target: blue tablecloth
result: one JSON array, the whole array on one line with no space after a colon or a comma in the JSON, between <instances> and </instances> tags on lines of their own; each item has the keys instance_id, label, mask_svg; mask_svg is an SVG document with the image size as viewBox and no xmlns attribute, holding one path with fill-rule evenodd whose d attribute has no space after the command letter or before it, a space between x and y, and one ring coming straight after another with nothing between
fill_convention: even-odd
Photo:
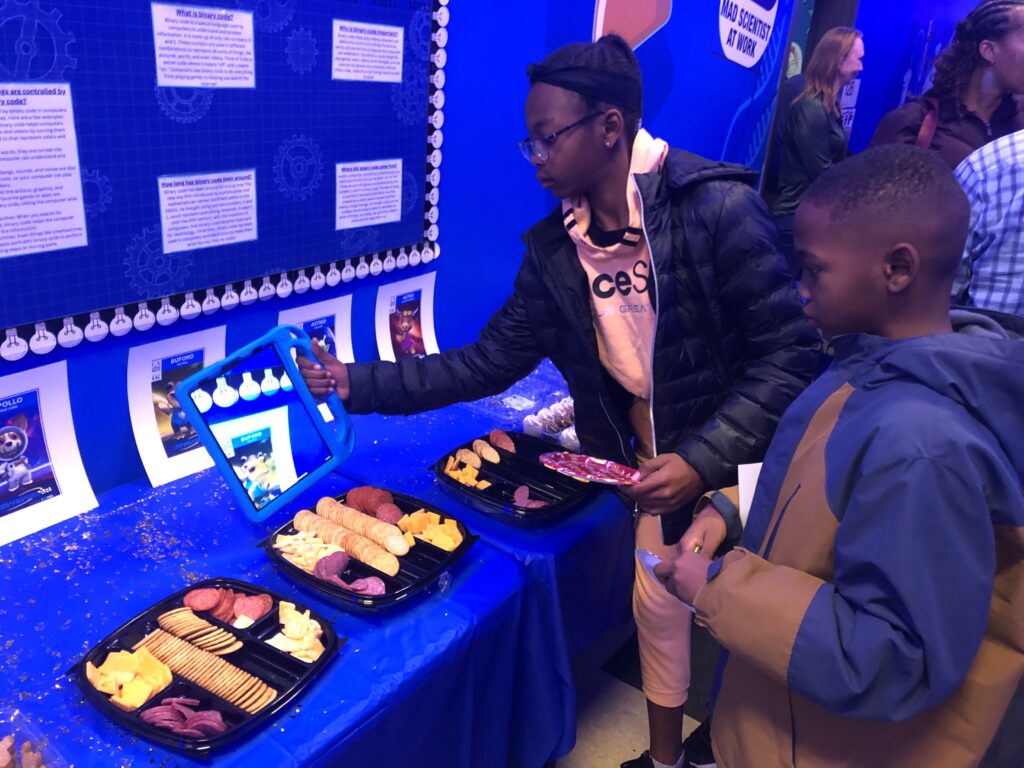
<instances>
[{"instance_id":1,"label":"blue tablecloth","mask_svg":"<svg viewBox=\"0 0 1024 768\"><path fill-rule=\"evenodd\" d=\"M345 475L364 483L397 489L431 503L462 519L480 538L517 560L524 569L527 587L524 597L521 647L528 649L514 703L514 731L531 734L530 741L519 744L511 755L511 764L530 767L570 752L575 742L576 707L571 658L630 620L634 541L632 514L612 492L604 488L562 522L535 529L519 529L466 506L442 489L430 468L451 449L494 428L517 429L515 418L497 404L491 410L478 404L457 405L442 410L408 417L354 416L357 448L341 470Z\"/></svg>"},{"instance_id":2,"label":"blue tablecloth","mask_svg":"<svg viewBox=\"0 0 1024 768\"><path fill-rule=\"evenodd\" d=\"M341 611L282 576L257 546L271 526L248 523L235 507L221 478L210 470L163 489L129 486L101 497L101 508L0 549L4 601L0 602L0 700L19 709L52 743L67 765L162 766L202 764L138 738L109 721L87 702L65 672L89 648L118 626L184 585L216 575L238 578L290 596L328 618L348 643L306 692L265 727L235 747L216 754L216 765L332 765L343 754L345 766L476 766L488 764L531 735L510 728L520 649L523 583L520 566L484 542L476 542L453 569L449 588L380 616L359 617ZM334 477L318 490L329 494L352 486L344 477Z\"/></svg>"}]
</instances>

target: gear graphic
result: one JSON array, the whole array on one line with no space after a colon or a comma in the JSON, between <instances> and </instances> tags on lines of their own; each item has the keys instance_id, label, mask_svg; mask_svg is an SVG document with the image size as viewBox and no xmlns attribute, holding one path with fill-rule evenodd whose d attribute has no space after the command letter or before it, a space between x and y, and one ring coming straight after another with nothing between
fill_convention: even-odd
<instances>
[{"instance_id":1,"label":"gear graphic","mask_svg":"<svg viewBox=\"0 0 1024 768\"><path fill-rule=\"evenodd\" d=\"M191 254L187 252L164 254L162 247L161 230L159 226L147 227L139 234L134 237L128 248L128 255L125 259L125 274L130 284L140 297L148 299L159 298L173 294L183 289L193 262Z\"/></svg>"},{"instance_id":2,"label":"gear graphic","mask_svg":"<svg viewBox=\"0 0 1024 768\"><path fill-rule=\"evenodd\" d=\"M392 85L392 102L397 118L403 123L411 126L425 120L427 111L428 82L427 78L426 67L416 66L407 68L407 74L400 83Z\"/></svg>"},{"instance_id":3,"label":"gear graphic","mask_svg":"<svg viewBox=\"0 0 1024 768\"><path fill-rule=\"evenodd\" d=\"M236 5L241 9L252 12L254 16L254 23L257 30L264 32L274 33L282 31L291 22L295 8L295 0L236 0Z\"/></svg>"},{"instance_id":4,"label":"gear graphic","mask_svg":"<svg viewBox=\"0 0 1024 768\"><path fill-rule=\"evenodd\" d=\"M422 9L414 14L409 23L408 34L408 44L414 57L426 61L430 55L432 36L432 12L427 9Z\"/></svg>"},{"instance_id":5,"label":"gear graphic","mask_svg":"<svg viewBox=\"0 0 1024 768\"><path fill-rule=\"evenodd\" d=\"M402 190L402 211L403 215L407 215L411 213L418 199L423 198L422 190L417 187L415 178L411 172L403 171Z\"/></svg>"},{"instance_id":6,"label":"gear graphic","mask_svg":"<svg viewBox=\"0 0 1024 768\"><path fill-rule=\"evenodd\" d=\"M356 258L376 252L378 248L379 236L375 229L367 227L339 231L339 246L343 258Z\"/></svg>"},{"instance_id":7,"label":"gear graphic","mask_svg":"<svg viewBox=\"0 0 1024 768\"><path fill-rule=\"evenodd\" d=\"M66 81L66 71L76 69L77 59L69 55L69 46L76 41L74 35L60 27L61 12L55 8L45 11L40 8L40 0L0 0L0 80L15 81Z\"/></svg>"},{"instance_id":8,"label":"gear graphic","mask_svg":"<svg viewBox=\"0 0 1024 768\"><path fill-rule=\"evenodd\" d=\"M274 159L274 175L278 188L287 198L298 201L307 199L320 184L323 174L323 163L321 151L315 142L300 134L287 139L279 146Z\"/></svg>"},{"instance_id":9,"label":"gear graphic","mask_svg":"<svg viewBox=\"0 0 1024 768\"><path fill-rule=\"evenodd\" d=\"M112 187L108 177L95 170L83 169L81 177L84 205L87 216L93 217L106 211L112 201Z\"/></svg>"},{"instance_id":10,"label":"gear graphic","mask_svg":"<svg viewBox=\"0 0 1024 768\"><path fill-rule=\"evenodd\" d=\"M157 102L162 110L171 120L183 124L190 124L202 119L208 111L213 99L213 91L209 89L204 89L181 87L164 87L156 86L155 91Z\"/></svg>"},{"instance_id":11,"label":"gear graphic","mask_svg":"<svg viewBox=\"0 0 1024 768\"><path fill-rule=\"evenodd\" d=\"M297 73L305 74L311 71L316 62L318 54L317 43L311 32L303 27L299 27L290 34L286 47L287 60L292 69Z\"/></svg>"}]
</instances>

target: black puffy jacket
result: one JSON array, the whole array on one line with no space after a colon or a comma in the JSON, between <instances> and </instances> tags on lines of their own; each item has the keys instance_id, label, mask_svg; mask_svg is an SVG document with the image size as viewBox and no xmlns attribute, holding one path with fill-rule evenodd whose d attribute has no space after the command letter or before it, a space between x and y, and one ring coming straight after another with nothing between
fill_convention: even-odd
<instances>
[{"instance_id":1,"label":"black puffy jacket","mask_svg":"<svg viewBox=\"0 0 1024 768\"><path fill-rule=\"evenodd\" d=\"M651 403L657 452L677 451L701 476L710 489L735 484L737 464L760 461L782 414L816 371L818 337L803 318L800 303L779 250L775 228L759 196L749 185L755 174L739 166L714 162L672 149L661 171L636 176L656 280L653 298L657 312ZM560 207L524 235L527 251L510 297L485 326L477 342L420 359L350 365L350 412L413 413L499 393L531 371L548 356L565 377L575 404L577 434L586 453L636 465L627 413L633 398L607 374L599 360L587 278L564 226ZM681 512L665 520L666 541L678 540L689 518Z\"/></svg>"}]
</instances>

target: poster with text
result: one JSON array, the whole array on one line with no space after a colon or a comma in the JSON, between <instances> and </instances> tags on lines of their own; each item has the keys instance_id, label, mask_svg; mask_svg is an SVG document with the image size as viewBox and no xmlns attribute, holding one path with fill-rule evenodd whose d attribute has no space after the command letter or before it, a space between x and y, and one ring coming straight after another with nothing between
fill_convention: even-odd
<instances>
[{"instance_id":1,"label":"poster with text","mask_svg":"<svg viewBox=\"0 0 1024 768\"><path fill-rule=\"evenodd\" d=\"M378 353L381 360L394 361L398 359L420 357L438 352L433 319L433 301L435 273L429 273L420 276L382 286L378 290L375 319Z\"/></svg>"},{"instance_id":2,"label":"poster with text","mask_svg":"<svg viewBox=\"0 0 1024 768\"><path fill-rule=\"evenodd\" d=\"M236 477L257 509L261 509L298 481L299 477L296 468L292 449L288 407L282 407L229 420L211 424L210 427Z\"/></svg>"},{"instance_id":3,"label":"poster with text","mask_svg":"<svg viewBox=\"0 0 1024 768\"><path fill-rule=\"evenodd\" d=\"M299 326L310 336L311 340L345 363L354 362L351 332L351 317L352 295L347 295L332 299L282 311L279 315L279 324L291 324ZM326 422L331 422L334 418L326 404L321 403L318 409Z\"/></svg>"},{"instance_id":4,"label":"poster with text","mask_svg":"<svg viewBox=\"0 0 1024 768\"><path fill-rule=\"evenodd\" d=\"M62 362L0 378L0 546L96 507L96 500L83 467L74 430L68 393L66 364Z\"/></svg>"},{"instance_id":5,"label":"poster with text","mask_svg":"<svg viewBox=\"0 0 1024 768\"><path fill-rule=\"evenodd\" d=\"M330 353L343 362L350 363L354 361L351 332L351 317L352 295L344 295L336 298L286 310L280 312L278 320L279 324L290 324L298 326L304 330L314 342L318 342Z\"/></svg>"},{"instance_id":6,"label":"poster with text","mask_svg":"<svg viewBox=\"0 0 1024 768\"><path fill-rule=\"evenodd\" d=\"M63 83L5 83L0 83L0 201L0 258L80 247L88 244L80 167L70 85Z\"/></svg>"},{"instance_id":7,"label":"poster with text","mask_svg":"<svg viewBox=\"0 0 1024 768\"><path fill-rule=\"evenodd\" d=\"M138 450L151 484L155 487L176 480L212 466L212 461L187 418L176 393L178 385L185 379L210 364L224 358L225 328L221 327L132 348L129 353L128 370L128 392L130 416Z\"/></svg>"}]
</instances>

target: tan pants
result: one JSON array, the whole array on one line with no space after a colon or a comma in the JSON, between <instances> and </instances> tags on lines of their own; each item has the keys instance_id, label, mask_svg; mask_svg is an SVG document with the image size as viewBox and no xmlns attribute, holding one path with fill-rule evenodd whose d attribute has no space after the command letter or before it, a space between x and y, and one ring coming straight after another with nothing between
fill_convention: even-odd
<instances>
[{"instance_id":1,"label":"tan pants","mask_svg":"<svg viewBox=\"0 0 1024 768\"><path fill-rule=\"evenodd\" d=\"M643 690L647 698L655 704L669 708L680 707L686 702L690 680L690 640L692 613L647 573L637 559L633 596L633 611L637 627ZM660 518L643 513L637 515L636 534L636 546L653 554L664 560L674 559L680 553L678 545L667 546L663 544Z\"/></svg>"}]
</instances>

